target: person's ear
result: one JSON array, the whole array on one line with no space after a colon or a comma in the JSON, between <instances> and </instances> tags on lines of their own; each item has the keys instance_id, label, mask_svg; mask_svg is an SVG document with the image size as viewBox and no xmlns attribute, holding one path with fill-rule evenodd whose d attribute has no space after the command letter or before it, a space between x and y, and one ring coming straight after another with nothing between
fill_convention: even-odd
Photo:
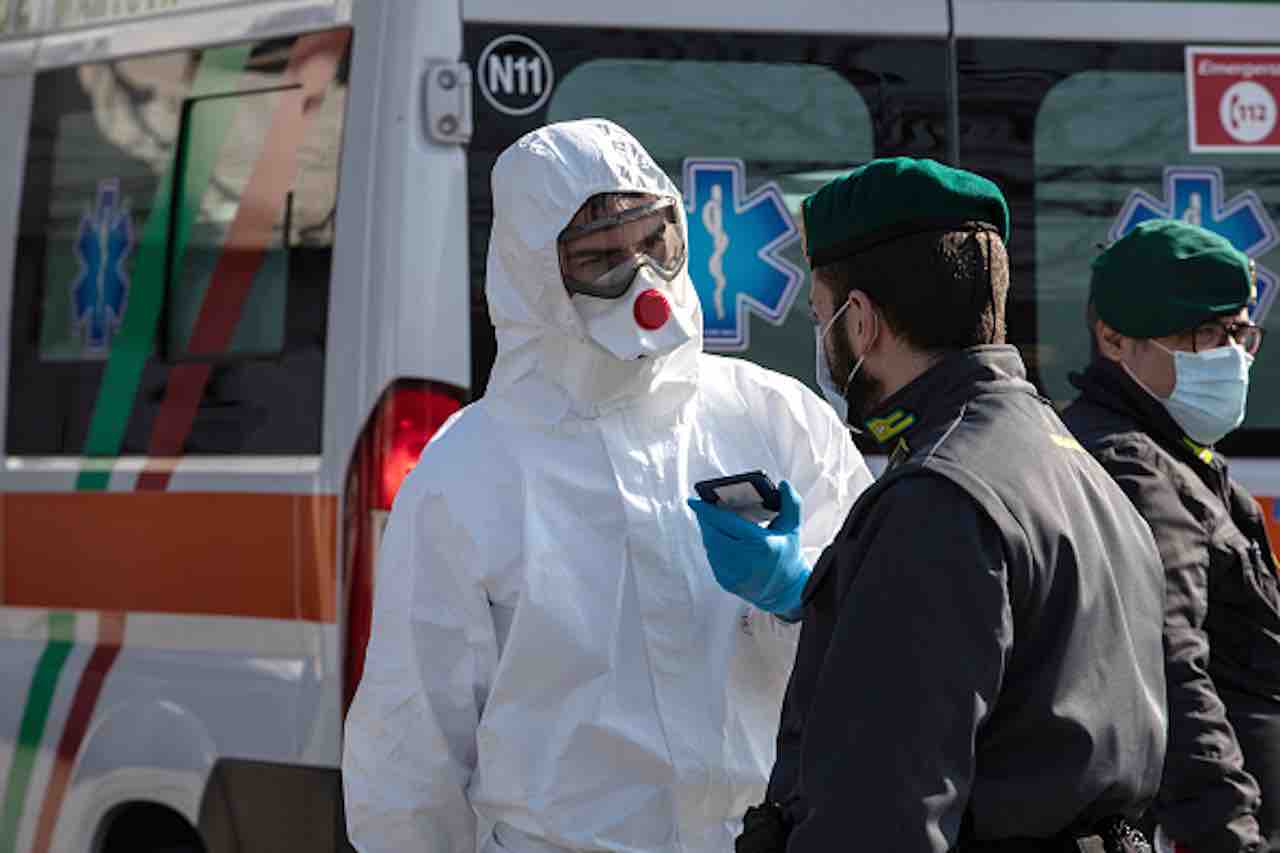
<instances>
[{"instance_id":1,"label":"person's ear","mask_svg":"<svg viewBox=\"0 0 1280 853\"><path fill-rule=\"evenodd\" d=\"M882 321L874 304L864 291L854 289L849 296L850 307L846 314L846 325L850 339L853 343L855 352L865 355L878 341Z\"/></svg>"},{"instance_id":2,"label":"person's ear","mask_svg":"<svg viewBox=\"0 0 1280 853\"><path fill-rule=\"evenodd\" d=\"M1117 331L1100 319L1095 319L1093 332L1100 354L1113 361L1122 362L1132 349L1132 339Z\"/></svg>"}]
</instances>

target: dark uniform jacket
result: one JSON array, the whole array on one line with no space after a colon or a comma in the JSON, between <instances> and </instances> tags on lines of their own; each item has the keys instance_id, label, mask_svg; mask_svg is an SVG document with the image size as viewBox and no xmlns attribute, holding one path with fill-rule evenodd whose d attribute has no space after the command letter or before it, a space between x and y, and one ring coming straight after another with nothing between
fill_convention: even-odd
<instances>
[{"instance_id":1,"label":"dark uniform jacket","mask_svg":"<svg viewBox=\"0 0 1280 853\"><path fill-rule=\"evenodd\" d=\"M987 346L950 354L887 401L868 425L893 453L888 470L858 499L839 535L820 557L806 588L803 630L784 708L769 794L792 822L788 853L846 850L942 853L956 844L963 822L972 839L1047 838L1069 829L1085 835L1104 816L1138 814L1155 794L1164 757L1165 729L1161 635L1163 584L1158 555L1145 524L1103 469L1072 439L1052 407L1025 380L1021 359L1013 347Z\"/></svg>"},{"instance_id":2,"label":"dark uniform jacket","mask_svg":"<svg viewBox=\"0 0 1280 853\"><path fill-rule=\"evenodd\" d=\"M1262 790L1261 824L1277 843L1280 829L1280 606L1275 563L1258 506L1241 486L1231 480L1223 457L1186 439L1163 405L1113 362L1103 360L1072 380L1083 392L1063 415L1068 426L1117 481L1152 527L1166 572L1165 644L1170 726L1168 756L1155 814L1171 838L1189 845L1195 853L1222 853L1263 848L1253 814L1259 809L1258 777Z\"/></svg>"}]
</instances>

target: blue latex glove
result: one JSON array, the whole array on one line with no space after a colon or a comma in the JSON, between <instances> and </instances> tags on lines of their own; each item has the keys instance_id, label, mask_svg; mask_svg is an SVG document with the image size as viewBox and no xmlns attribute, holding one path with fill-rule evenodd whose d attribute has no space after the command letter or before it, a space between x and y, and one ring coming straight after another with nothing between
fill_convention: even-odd
<instances>
[{"instance_id":1,"label":"blue latex glove","mask_svg":"<svg viewBox=\"0 0 1280 853\"><path fill-rule=\"evenodd\" d=\"M727 510L695 498L687 500L698 520L705 549L716 579L723 588L762 609L779 615L798 616L802 592L811 570L802 557L799 537L801 500L786 480L780 482L781 510L767 527L762 527Z\"/></svg>"}]
</instances>

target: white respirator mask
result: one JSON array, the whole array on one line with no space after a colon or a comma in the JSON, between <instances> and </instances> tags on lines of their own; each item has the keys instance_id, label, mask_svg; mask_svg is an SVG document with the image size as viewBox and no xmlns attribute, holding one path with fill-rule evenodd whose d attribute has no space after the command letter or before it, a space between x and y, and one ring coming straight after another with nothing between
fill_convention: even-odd
<instances>
[{"instance_id":1,"label":"white respirator mask","mask_svg":"<svg viewBox=\"0 0 1280 853\"><path fill-rule=\"evenodd\" d=\"M603 299L574 294L571 301L584 323L588 336L616 358L626 361L666 354L693 338L695 331L690 313L673 306L673 298L667 283L646 267L637 271L631 287L621 298Z\"/></svg>"}]
</instances>

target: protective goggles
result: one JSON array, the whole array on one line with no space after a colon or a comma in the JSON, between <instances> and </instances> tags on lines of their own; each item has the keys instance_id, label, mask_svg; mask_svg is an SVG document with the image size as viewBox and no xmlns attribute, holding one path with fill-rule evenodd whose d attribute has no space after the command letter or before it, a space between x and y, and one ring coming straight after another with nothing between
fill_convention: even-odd
<instances>
[{"instance_id":1,"label":"protective goggles","mask_svg":"<svg viewBox=\"0 0 1280 853\"><path fill-rule=\"evenodd\" d=\"M605 299L617 298L626 293L639 270L646 265L667 282L673 280L681 270L686 256L686 245L675 200L662 199L655 202L628 209L618 214L594 220L586 225L568 227L560 233L557 243L562 279L569 292Z\"/></svg>"}]
</instances>

